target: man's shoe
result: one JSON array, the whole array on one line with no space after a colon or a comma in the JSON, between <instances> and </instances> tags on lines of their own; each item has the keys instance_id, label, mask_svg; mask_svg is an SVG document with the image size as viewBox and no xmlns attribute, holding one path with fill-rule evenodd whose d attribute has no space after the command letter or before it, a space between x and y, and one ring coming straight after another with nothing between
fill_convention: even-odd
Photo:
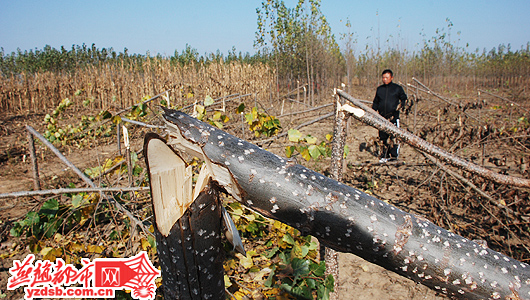
<instances>
[{"instance_id":1,"label":"man's shoe","mask_svg":"<svg viewBox=\"0 0 530 300\"><path fill-rule=\"evenodd\" d=\"M388 159L386 158L381 158L379 161L379 163L384 163L388 162Z\"/></svg>"}]
</instances>

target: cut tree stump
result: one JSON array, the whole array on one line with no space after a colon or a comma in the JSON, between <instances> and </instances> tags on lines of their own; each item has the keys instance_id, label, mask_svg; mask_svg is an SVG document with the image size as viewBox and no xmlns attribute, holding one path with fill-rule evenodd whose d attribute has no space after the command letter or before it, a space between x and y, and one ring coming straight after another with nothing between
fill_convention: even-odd
<instances>
[{"instance_id":1,"label":"cut tree stump","mask_svg":"<svg viewBox=\"0 0 530 300\"><path fill-rule=\"evenodd\" d=\"M162 276L165 299L225 299L224 276L223 264L224 258L221 236L222 220L222 208L219 198L219 187L210 178L204 169L199 176L194 193L192 189L192 179L191 168L186 166L185 161L178 155L159 137L151 133L146 135L144 143L144 150L151 186L152 202L155 220L155 233Z\"/></svg>"}]
</instances>

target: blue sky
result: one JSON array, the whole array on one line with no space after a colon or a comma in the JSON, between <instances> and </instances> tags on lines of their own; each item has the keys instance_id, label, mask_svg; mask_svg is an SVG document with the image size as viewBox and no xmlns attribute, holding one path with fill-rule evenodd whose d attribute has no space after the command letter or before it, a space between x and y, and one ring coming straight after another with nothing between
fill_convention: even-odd
<instances>
[{"instance_id":1,"label":"blue sky","mask_svg":"<svg viewBox=\"0 0 530 300\"><path fill-rule=\"evenodd\" d=\"M188 44L203 54L218 51L227 54L233 46L238 51L255 53L256 9L261 6L261 0L235 1L181 1L65 0L53 1L33 0L0 0L0 46L8 53L17 50L41 49L47 44L56 48L95 43L98 48L111 47L120 52L127 46L130 53L145 54L147 50L152 54L172 55L175 50L182 51ZM381 48L417 49L424 39L436 35L436 29L443 29L448 32L452 43L464 47L469 44L468 50L482 49L490 50L500 44L511 45L513 51L525 47L530 40L530 0L495 1L491 0L475 0L373 1L321 0L321 8L338 40L346 31L345 22L348 18L352 25L351 32L357 41L355 48L360 53L366 45L377 48L378 42ZM286 6L295 7L297 0L285 0ZM449 32L447 26L447 17L454 24Z\"/></svg>"}]
</instances>

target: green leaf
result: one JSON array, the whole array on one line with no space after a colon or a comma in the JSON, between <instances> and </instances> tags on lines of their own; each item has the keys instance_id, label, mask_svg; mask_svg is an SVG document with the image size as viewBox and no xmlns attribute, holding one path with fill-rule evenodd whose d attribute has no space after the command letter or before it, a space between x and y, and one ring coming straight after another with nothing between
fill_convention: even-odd
<instances>
[{"instance_id":1,"label":"green leaf","mask_svg":"<svg viewBox=\"0 0 530 300\"><path fill-rule=\"evenodd\" d=\"M55 216L57 212L59 209L59 204L57 200L55 199L50 199L44 203L39 212L40 213L45 215L54 216Z\"/></svg>"},{"instance_id":2,"label":"green leaf","mask_svg":"<svg viewBox=\"0 0 530 300\"><path fill-rule=\"evenodd\" d=\"M304 259L294 258L291 262L291 266L293 269L293 275L296 277L306 276L309 275L310 271L309 267L310 263L310 261Z\"/></svg>"},{"instance_id":3,"label":"green leaf","mask_svg":"<svg viewBox=\"0 0 530 300\"><path fill-rule=\"evenodd\" d=\"M271 258L278 252L279 248L279 246L278 248L277 246L272 249L266 252L265 257L269 259Z\"/></svg>"},{"instance_id":4,"label":"green leaf","mask_svg":"<svg viewBox=\"0 0 530 300\"><path fill-rule=\"evenodd\" d=\"M334 279L332 274L329 274L326 279L325 281L325 285L328 290L333 291L334 289Z\"/></svg>"},{"instance_id":5,"label":"green leaf","mask_svg":"<svg viewBox=\"0 0 530 300\"><path fill-rule=\"evenodd\" d=\"M291 292L292 290L292 286L291 286L288 284L284 283L280 285L280 289L284 290L288 292Z\"/></svg>"},{"instance_id":6,"label":"green leaf","mask_svg":"<svg viewBox=\"0 0 530 300\"><path fill-rule=\"evenodd\" d=\"M244 103L241 103L236 109L236 113L239 114L243 112L244 112L245 108L245 107Z\"/></svg>"},{"instance_id":7,"label":"green leaf","mask_svg":"<svg viewBox=\"0 0 530 300\"><path fill-rule=\"evenodd\" d=\"M324 275L326 269L325 265L325 261L321 261L319 264L315 263L311 263L310 267L311 271L315 276L320 277Z\"/></svg>"},{"instance_id":8,"label":"green leaf","mask_svg":"<svg viewBox=\"0 0 530 300\"><path fill-rule=\"evenodd\" d=\"M287 146L285 150L285 154L287 158L293 157L291 156L293 155L296 148L297 147L291 146Z\"/></svg>"},{"instance_id":9,"label":"green leaf","mask_svg":"<svg viewBox=\"0 0 530 300\"><path fill-rule=\"evenodd\" d=\"M76 194L72 196L72 206L75 208L77 208L82 205L84 201L83 202L84 197L83 194Z\"/></svg>"},{"instance_id":10,"label":"green leaf","mask_svg":"<svg viewBox=\"0 0 530 300\"><path fill-rule=\"evenodd\" d=\"M282 240L288 244L293 245L295 244L295 242L293 238L290 234L289 235L288 233L283 236Z\"/></svg>"},{"instance_id":11,"label":"green leaf","mask_svg":"<svg viewBox=\"0 0 530 300\"><path fill-rule=\"evenodd\" d=\"M214 103L214 99L210 96L208 96L210 95L206 96L204 102L204 106L207 106L205 107L212 105Z\"/></svg>"},{"instance_id":12,"label":"green leaf","mask_svg":"<svg viewBox=\"0 0 530 300\"><path fill-rule=\"evenodd\" d=\"M315 137L310 136L312 135L307 135L305 138L306 142L310 144L315 144L317 142L317 138Z\"/></svg>"},{"instance_id":13,"label":"green leaf","mask_svg":"<svg viewBox=\"0 0 530 300\"><path fill-rule=\"evenodd\" d=\"M13 225L13 226L10 231L10 234L15 237L20 237L23 232L23 227L19 222L15 222Z\"/></svg>"},{"instance_id":14,"label":"green leaf","mask_svg":"<svg viewBox=\"0 0 530 300\"><path fill-rule=\"evenodd\" d=\"M43 231L46 237L49 238L53 236L56 232L59 227L60 223L62 223L55 219L51 222L48 222L44 223L43 227Z\"/></svg>"},{"instance_id":15,"label":"green leaf","mask_svg":"<svg viewBox=\"0 0 530 300\"><path fill-rule=\"evenodd\" d=\"M293 129L289 129L288 131L288 135L289 141L294 142L299 142L299 141L301 138L301 134L299 130Z\"/></svg>"},{"instance_id":16,"label":"green leaf","mask_svg":"<svg viewBox=\"0 0 530 300\"><path fill-rule=\"evenodd\" d=\"M306 285L311 289L315 289L316 287L316 280L311 278L307 278L304 280Z\"/></svg>"},{"instance_id":17,"label":"green leaf","mask_svg":"<svg viewBox=\"0 0 530 300\"><path fill-rule=\"evenodd\" d=\"M32 211L27 214L25 219L24 222L26 226L31 226L39 223L40 222L40 218L38 214L37 213Z\"/></svg>"},{"instance_id":18,"label":"green leaf","mask_svg":"<svg viewBox=\"0 0 530 300\"><path fill-rule=\"evenodd\" d=\"M273 285L274 281L274 273L275 275L274 266L273 268L266 280L265 279L264 286L269 287L271 287Z\"/></svg>"},{"instance_id":19,"label":"green leaf","mask_svg":"<svg viewBox=\"0 0 530 300\"><path fill-rule=\"evenodd\" d=\"M348 146L346 144L344 147L344 158L347 158L345 157L349 154L349 150L350 151Z\"/></svg>"},{"instance_id":20,"label":"green leaf","mask_svg":"<svg viewBox=\"0 0 530 300\"><path fill-rule=\"evenodd\" d=\"M301 248L301 253L303 259L309 252L309 247L305 245L302 245Z\"/></svg>"},{"instance_id":21,"label":"green leaf","mask_svg":"<svg viewBox=\"0 0 530 300\"><path fill-rule=\"evenodd\" d=\"M319 147L316 145L310 145L308 148L309 153L310 155L313 159L317 159L321 154Z\"/></svg>"},{"instance_id":22,"label":"green leaf","mask_svg":"<svg viewBox=\"0 0 530 300\"><path fill-rule=\"evenodd\" d=\"M259 231L259 229L256 223L255 222L251 222L246 226L245 230L248 232L255 233Z\"/></svg>"}]
</instances>

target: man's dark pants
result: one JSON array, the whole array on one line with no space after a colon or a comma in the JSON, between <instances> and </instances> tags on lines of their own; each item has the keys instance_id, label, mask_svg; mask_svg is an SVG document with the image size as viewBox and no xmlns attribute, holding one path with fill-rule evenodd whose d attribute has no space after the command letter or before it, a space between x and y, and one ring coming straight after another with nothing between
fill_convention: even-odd
<instances>
[{"instance_id":1,"label":"man's dark pants","mask_svg":"<svg viewBox=\"0 0 530 300\"><path fill-rule=\"evenodd\" d=\"M381 158L397 158L399 154L399 145L394 137L390 135L383 131L379 131L379 138L382 142L383 143L382 152ZM400 126L399 119L391 119L393 120L388 120L390 121L399 128ZM390 138L390 142L389 144L389 140Z\"/></svg>"}]
</instances>

